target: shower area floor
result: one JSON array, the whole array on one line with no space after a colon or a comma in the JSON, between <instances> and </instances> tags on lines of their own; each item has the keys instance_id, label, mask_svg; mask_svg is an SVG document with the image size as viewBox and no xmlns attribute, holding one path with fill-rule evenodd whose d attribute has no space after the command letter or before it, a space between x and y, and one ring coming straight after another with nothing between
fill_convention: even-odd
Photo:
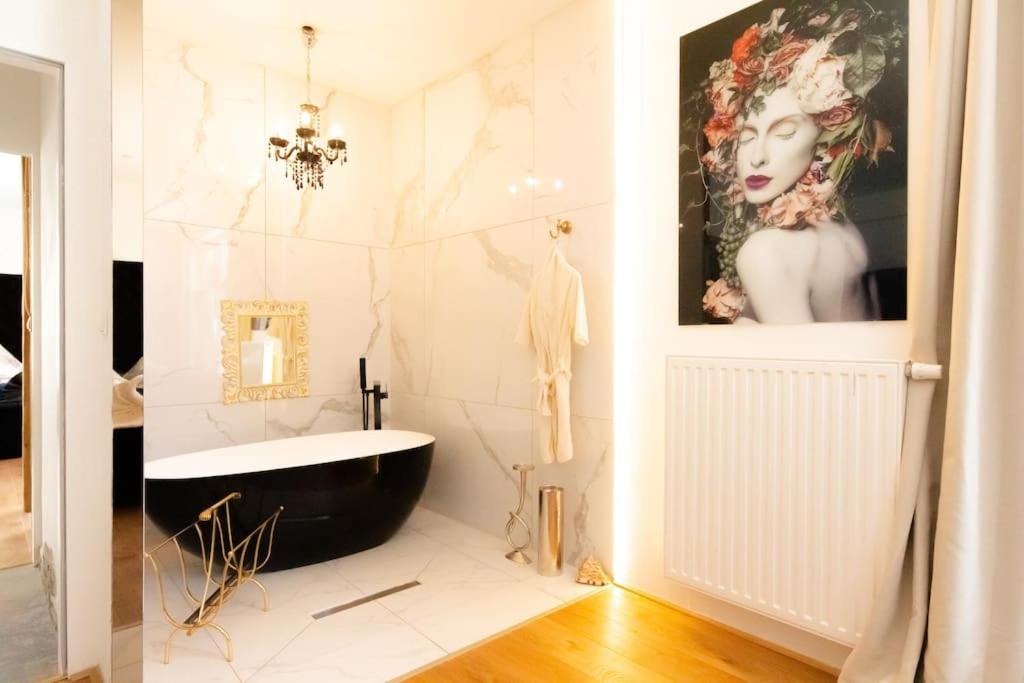
<instances>
[{"instance_id":1,"label":"shower area floor","mask_svg":"<svg viewBox=\"0 0 1024 683\"><path fill-rule=\"evenodd\" d=\"M153 575L146 572L141 668L146 682L329 681L380 681L402 676L530 619L596 591L575 583L570 565L561 577L539 577L534 565L523 567L505 560L505 541L419 507L396 537L383 546L326 563L260 576L270 595L270 612L262 612L261 594L255 586L242 587L216 621L230 633L234 647L234 661L225 662L222 636L205 629L189 638L179 633L173 640L170 664L162 664L162 650L169 628L162 615ZM185 609L181 593L167 595Z\"/></svg>"}]
</instances>

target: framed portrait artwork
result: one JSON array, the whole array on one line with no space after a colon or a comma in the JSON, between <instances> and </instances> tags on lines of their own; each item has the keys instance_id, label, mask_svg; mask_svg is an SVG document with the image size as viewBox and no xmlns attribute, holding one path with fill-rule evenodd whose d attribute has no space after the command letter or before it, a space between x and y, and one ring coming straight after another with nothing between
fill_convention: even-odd
<instances>
[{"instance_id":1,"label":"framed portrait artwork","mask_svg":"<svg viewBox=\"0 0 1024 683\"><path fill-rule=\"evenodd\" d=\"M679 324L771 324L905 319L907 266L908 0L766 0L681 37L679 173Z\"/></svg>"}]
</instances>

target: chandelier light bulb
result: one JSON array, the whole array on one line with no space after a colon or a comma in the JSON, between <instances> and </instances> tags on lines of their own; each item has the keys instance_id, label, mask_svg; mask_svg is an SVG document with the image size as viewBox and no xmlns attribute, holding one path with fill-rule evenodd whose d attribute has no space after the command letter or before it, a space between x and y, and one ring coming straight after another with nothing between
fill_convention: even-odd
<instances>
[{"instance_id":1,"label":"chandelier light bulb","mask_svg":"<svg viewBox=\"0 0 1024 683\"><path fill-rule=\"evenodd\" d=\"M329 139L340 139L342 135L342 126L336 123L332 124L329 130Z\"/></svg>"}]
</instances>

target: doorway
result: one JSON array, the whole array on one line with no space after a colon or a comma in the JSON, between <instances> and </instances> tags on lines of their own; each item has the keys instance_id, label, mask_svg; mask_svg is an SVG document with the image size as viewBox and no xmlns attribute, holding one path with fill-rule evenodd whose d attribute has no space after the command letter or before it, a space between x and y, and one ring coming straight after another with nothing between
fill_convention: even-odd
<instances>
[{"instance_id":1,"label":"doorway","mask_svg":"<svg viewBox=\"0 0 1024 683\"><path fill-rule=\"evenodd\" d=\"M0 89L5 95L4 107L0 107L0 613L0 681L41 680L60 673L65 659L65 639L63 402L64 380L63 346L63 72L58 64L0 49Z\"/></svg>"},{"instance_id":2,"label":"doorway","mask_svg":"<svg viewBox=\"0 0 1024 683\"><path fill-rule=\"evenodd\" d=\"M31 319L32 169L31 157L0 152L0 570L33 563L32 500L31 405L30 391Z\"/></svg>"}]
</instances>

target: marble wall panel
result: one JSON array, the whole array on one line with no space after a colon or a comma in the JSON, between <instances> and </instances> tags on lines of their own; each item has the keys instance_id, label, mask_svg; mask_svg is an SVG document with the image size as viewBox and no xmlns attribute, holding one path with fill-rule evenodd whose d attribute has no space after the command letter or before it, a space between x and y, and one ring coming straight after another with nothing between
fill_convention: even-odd
<instances>
[{"instance_id":1,"label":"marble wall panel","mask_svg":"<svg viewBox=\"0 0 1024 683\"><path fill-rule=\"evenodd\" d=\"M401 246L424 241L424 170L425 98L423 90L418 92L395 106L392 110L391 147L391 162L392 188L395 204L393 246Z\"/></svg>"},{"instance_id":2,"label":"marble wall panel","mask_svg":"<svg viewBox=\"0 0 1024 683\"><path fill-rule=\"evenodd\" d=\"M543 482L566 487L566 559L572 563L589 551L611 562L612 275L614 242L612 192L612 10L609 0L577 0L535 26L528 35L512 38L487 57L428 87L423 96L424 269L421 273L415 228L394 242L393 361L396 385L402 388L393 404L395 426L429 431L437 436L437 455L425 501L426 506L500 536L507 513L514 503L515 489L510 468L523 445L523 429L530 428L529 447L539 470L530 476L529 516L536 516L536 489ZM513 342L534 272L554 248L547 231L558 217L573 220L576 230L556 243L583 276L591 340L587 347L574 347L572 420L577 456L571 463L541 466L535 447L535 354ZM401 104L392 120L407 119L404 140L414 140L416 99ZM394 150L409 165L405 177L414 178L415 152Z\"/></svg>"},{"instance_id":3,"label":"marble wall panel","mask_svg":"<svg viewBox=\"0 0 1024 683\"><path fill-rule=\"evenodd\" d=\"M145 222L144 316L145 372L145 398L147 408L164 405L205 404L220 402L222 395L220 302L224 299L263 299L266 292L263 235L237 231L150 220Z\"/></svg>"},{"instance_id":4,"label":"marble wall panel","mask_svg":"<svg viewBox=\"0 0 1024 683\"><path fill-rule=\"evenodd\" d=\"M532 241L530 223L519 223L428 243L426 247L427 343L427 395L522 408L531 407L533 398L531 382L535 369L530 350L513 342L530 286Z\"/></svg>"},{"instance_id":5,"label":"marble wall panel","mask_svg":"<svg viewBox=\"0 0 1024 683\"><path fill-rule=\"evenodd\" d=\"M576 0L542 22L535 29L535 138L536 160L535 217L611 201L613 178L613 13L610 0Z\"/></svg>"},{"instance_id":6,"label":"marble wall panel","mask_svg":"<svg viewBox=\"0 0 1024 683\"><path fill-rule=\"evenodd\" d=\"M452 76L427 87L425 98L425 149L426 237L437 238L523 220L532 216L532 188L524 183L533 174L533 83L532 34L528 33L506 42L495 51Z\"/></svg>"},{"instance_id":7,"label":"marble wall panel","mask_svg":"<svg viewBox=\"0 0 1024 683\"><path fill-rule=\"evenodd\" d=\"M408 394L400 392L394 392L388 402L390 413L390 421L389 426L392 428L429 433L426 418L426 397L421 395Z\"/></svg>"},{"instance_id":8,"label":"marble wall panel","mask_svg":"<svg viewBox=\"0 0 1024 683\"><path fill-rule=\"evenodd\" d=\"M263 68L236 61L204 47L196 46L147 30L144 40L144 208L146 218L260 232L264 232L264 207Z\"/></svg>"},{"instance_id":9,"label":"marble wall panel","mask_svg":"<svg viewBox=\"0 0 1024 683\"><path fill-rule=\"evenodd\" d=\"M531 501L537 501L537 488L543 485L561 486L564 490L563 528L564 532L564 558L567 565L576 566L588 553L593 553L608 567L611 563L613 525L612 521L613 501L612 496L613 438L611 421L573 416L571 422L574 451L573 459L565 463L544 464L539 456L538 436L539 416L534 412L534 463L536 468L531 477Z\"/></svg>"},{"instance_id":10,"label":"marble wall panel","mask_svg":"<svg viewBox=\"0 0 1024 683\"><path fill-rule=\"evenodd\" d=\"M324 189L305 188L297 192L292 180L285 177L285 165L280 161L267 159L267 232L272 234L375 246L388 246L392 240L394 207L390 179L390 112L388 108L315 83L311 92L313 103L321 108L321 128L323 137L329 137L333 127L348 145L348 162L341 166L338 161L324 170ZM268 70L266 78L266 127L262 144L272 134L292 140L298 119L298 105L305 101L305 85L303 81Z\"/></svg>"},{"instance_id":11,"label":"marble wall panel","mask_svg":"<svg viewBox=\"0 0 1024 683\"><path fill-rule=\"evenodd\" d=\"M144 69L145 90L146 320L146 404L155 414L149 451L163 455L238 442L362 427L358 393L358 356L369 356L370 378L390 382L390 246L395 225L391 175L391 109L314 84L311 100L323 107L323 132L340 123L351 154L347 165L328 167L323 190L298 192L284 176L284 164L266 160L266 140L281 125L294 129L298 105L305 100L305 82L236 60L215 50L183 43L146 29ZM220 301L225 298L302 300L310 302L311 397L245 407L221 406Z\"/></svg>"},{"instance_id":12,"label":"marble wall panel","mask_svg":"<svg viewBox=\"0 0 1024 683\"><path fill-rule=\"evenodd\" d=\"M357 430L362 429L362 415L360 393L346 395L332 396L316 396L294 399L269 401L266 405L266 439L280 439L335 432ZM383 414L387 415L387 406L385 402Z\"/></svg>"},{"instance_id":13,"label":"marble wall panel","mask_svg":"<svg viewBox=\"0 0 1024 683\"><path fill-rule=\"evenodd\" d=\"M261 441L265 439L265 404L261 402L250 402L225 405L219 403L146 407L144 438L144 457L147 462L180 454Z\"/></svg>"},{"instance_id":14,"label":"marble wall panel","mask_svg":"<svg viewBox=\"0 0 1024 683\"><path fill-rule=\"evenodd\" d=\"M511 469L515 463L529 463L532 457L530 439L532 411L458 400L427 398L425 402L427 431L437 438L431 474L423 499L423 504L434 511L460 520L492 535L503 535L508 512L516 506L518 474Z\"/></svg>"},{"instance_id":15,"label":"marble wall panel","mask_svg":"<svg viewBox=\"0 0 1024 683\"><path fill-rule=\"evenodd\" d=\"M391 262L391 314L392 386L395 391L416 394L424 394L427 382L426 345L426 247L420 244L392 249L390 254Z\"/></svg>"},{"instance_id":16,"label":"marble wall panel","mask_svg":"<svg viewBox=\"0 0 1024 683\"><path fill-rule=\"evenodd\" d=\"M306 239L267 236L267 298L309 302L310 356L310 394L316 396L357 394L359 388L358 358L366 356L369 382L378 379L388 383L390 360L389 307L390 265L387 250Z\"/></svg>"}]
</instances>

